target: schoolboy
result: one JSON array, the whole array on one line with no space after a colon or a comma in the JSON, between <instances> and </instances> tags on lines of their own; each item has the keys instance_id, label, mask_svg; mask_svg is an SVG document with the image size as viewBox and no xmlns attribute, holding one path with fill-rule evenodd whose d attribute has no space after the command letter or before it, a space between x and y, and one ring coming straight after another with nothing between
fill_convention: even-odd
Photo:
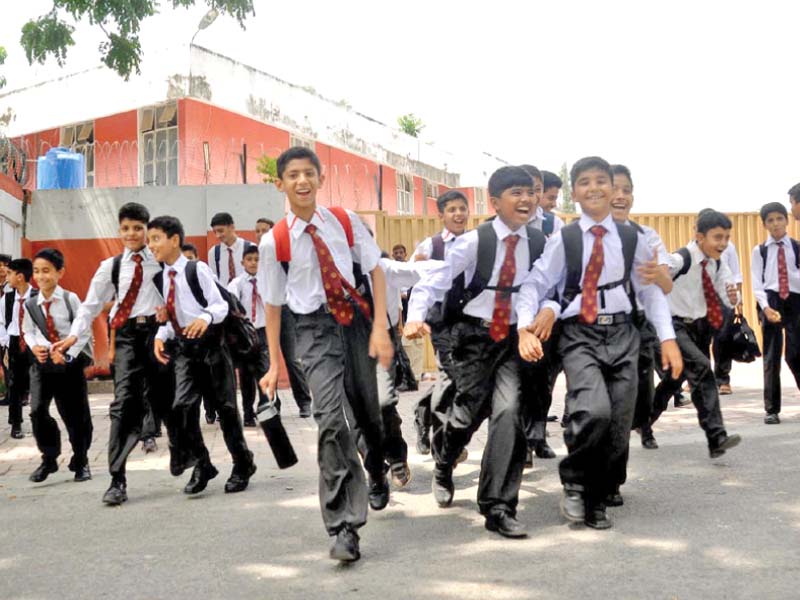
<instances>
[{"instance_id":1,"label":"schoolboy","mask_svg":"<svg viewBox=\"0 0 800 600\"><path fill-rule=\"evenodd\" d=\"M11 260L8 264L7 277L8 283L15 291L4 296L0 318L0 343L6 353L8 363L6 383L9 402L9 412L8 421L11 426L11 438L22 439L24 435L21 428L23 420L23 402L30 389L29 371L32 364L32 356L27 350L21 327L25 311L24 304L29 298L38 294L38 290L29 285L33 270L32 262L25 258Z\"/></svg>"},{"instance_id":2,"label":"schoolboy","mask_svg":"<svg viewBox=\"0 0 800 600\"><path fill-rule=\"evenodd\" d=\"M197 249L195 245L190 243L184 243L181 247L181 251L184 256L189 260L198 260L198 253Z\"/></svg>"},{"instance_id":3,"label":"schoolboy","mask_svg":"<svg viewBox=\"0 0 800 600\"><path fill-rule=\"evenodd\" d=\"M454 492L452 471L458 457L484 419L489 418L489 428L479 477L478 502L487 529L512 538L525 537L527 528L515 517L527 446L522 418L520 392L520 364L516 349L515 315L516 291L545 244L544 234L527 225L536 204L532 178L522 167L501 167L491 175L488 185L490 198L497 214L496 218L457 238L446 258L454 278L464 275L465 289L459 301L461 311L452 327L452 347L451 356L456 393L444 427L441 456L436 458L432 488L435 499L441 508L451 505ZM435 297L427 281L422 280L412 291L409 308L409 319L404 331L407 337L420 337L428 328L424 322Z\"/></svg>"},{"instance_id":4,"label":"schoolboy","mask_svg":"<svg viewBox=\"0 0 800 600\"><path fill-rule=\"evenodd\" d=\"M212 230L219 242L210 249L208 255L208 263L220 284L226 286L237 276L243 273L242 261L245 248L253 246L251 242L237 236L233 218L228 212L219 212L212 217L210 225Z\"/></svg>"},{"instance_id":5,"label":"schoolboy","mask_svg":"<svg viewBox=\"0 0 800 600\"><path fill-rule=\"evenodd\" d=\"M257 427L255 398L258 379L269 369L270 360L266 342L266 318L264 304L265 292L258 282L258 271L259 251L256 246L250 246L244 250L242 263L245 272L233 279L228 286L227 290L241 302L247 316L256 329L260 342L259 348L247 357L236 360L236 366L239 372L239 381L242 397L242 409L245 427ZM267 398L259 388L259 403L267 402Z\"/></svg>"},{"instance_id":6,"label":"schoolboy","mask_svg":"<svg viewBox=\"0 0 800 600\"><path fill-rule=\"evenodd\" d=\"M438 375L434 386L419 400L414 412L415 416L414 421L417 438L416 449L422 455L430 454L432 445L431 430L433 426L433 439L441 441L440 438L446 412L455 391L450 360L451 345L450 340L450 328L452 323L443 319L441 303L429 312L427 321L431 331L431 340L434 348L438 370ZM442 231L422 241L414 252L413 261L436 260L445 260L457 237L465 233L469 218L469 207L467 197L459 190L450 190L437 197L437 210L443 226ZM452 296L456 298L463 291L464 277L459 275L451 284L457 288Z\"/></svg>"},{"instance_id":7,"label":"schoolboy","mask_svg":"<svg viewBox=\"0 0 800 600\"><path fill-rule=\"evenodd\" d=\"M791 187L788 192L790 203L791 211L793 216L796 220L800 220L800 182Z\"/></svg>"},{"instance_id":8,"label":"schoolboy","mask_svg":"<svg viewBox=\"0 0 800 600\"><path fill-rule=\"evenodd\" d=\"M723 326L713 338L712 347L712 353L714 360L714 371L720 395L729 395L733 393L730 383L730 374L732 367L732 358L725 348L725 340L729 338L728 331L733 322L734 310L727 307L723 309L724 322ZM733 304L735 309L741 301L741 295L743 284L743 279L737 250L733 242L729 241L728 245L722 255L721 260L726 263L732 275L731 281L735 284L740 298Z\"/></svg>"},{"instance_id":9,"label":"schoolboy","mask_svg":"<svg viewBox=\"0 0 800 600\"><path fill-rule=\"evenodd\" d=\"M613 175L610 165L600 157L587 157L575 162L570 174L574 198L582 207L582 217L552 236L543 254L522 286L518 305L521 357L527 360L535 359L542 346L533 332L540 300L555 286L559 292L561 328L558 346L567 380L567 410L570 416L563 436L569 452L559 465L564 492L560 508L566 519L599 529L611 527L604 501L616 488L620 466L626 459L636 396L639 335L632 317L634 291L642 303L661 340L663 363L677 376L682 368L679 350L675 342L666 297L657 286L646 284L638 269L651 263L651 253L644 240L633 227L615 223L611 214ZM553 309L543 308L541 314Z\"/></svg>"},{"instance_id":10,"label":"schoolboy","mask_svg":"<svg viewBox=\"0 0 800 600\"><path fill-rule=\"evenodd\" d=\"M800 270L797 263L800 258L800 243L787 235L788 215L783 203L771 202L761 207L760 216L769 238L764 243L753 247L751 262L751 273L753 290L758 306L763 338L763 356L765 424L779 424L781 405L781 360L784 344L784 334L786 339L785 361L800 388Z\"/></svg>"},{"instance_id":11,"label":"schoolboy","mask_svg":"<svg viewBox=\"0 0 800 600\"><path fill-rule=\"evenodd\" d=\"M81 305L77 295L62 288L59 283L65 272L64 257L58 249L44 248L35 255L33 263L34 278L39 289L39 294L26 300L22 328L24 340L34 357L34 364L30 371L31 395L31 421L37 446L42 454L42 462L29 478L33 483L41 482L58 470L57 459L61 452L61 438L58 425L49 412L51 402L54 398L57 409L66 427L73 454L67 468L74 473L75 482L91 480L88 456L93 430L89 406L87 385L84 370L91 362L91 333L86 331L65 353L53 346L69 334L72 322Z\"/></svg>"},{"instance_id":12,"label":"schoolboy","mask_svg":"<svg viewBox=\"0 0 800 600\"><path fill-rule=\"evenodd\" d=\"M292 147L280 155L277 161L277 186L286 196L290 206L288 215L260 240L259 275L265 283L268 343L270 356L277 356L281 326L281 305L287 304L295 319L297 349L313 399L314 416L318 426L318 452L320 501L323 520L328 534L335 537L330 553L331 559L353 561L360 559L358 529L366 523L368 502L377 511L388 504L389 487L384 470L381 414L377 399L374 356L387 369L392 357L392 345L387 332L385 278L378 264L381 252L355 213L324 208L317 205L316 196L324 180L319 159L311 149ZM366 443L365 467L369 475L369 494L354 440L344 414L344 403L348 403ZM373 284L373 309L357 288L353 269L357 262L362 273L369 273ZM279 365L274 360L260 384L270 397L275 393ZM365 330L374 314L368 339Z\"/></svg>"},{"instance_id":13,"label":"schoolboy","mask_svg":"<svg viewBox=\"0 0 800 600\"><path fill-rule=\"evenodd\" d=\"M139 203L130 202L121 206L118 212L119 235L124 247L122 253L101 262L91 281L86 297L76 314L68 337L55 346L63 353L85 335L92 332L92 323L108 303L114 303L109 313L110 349L114 387L114 398L109 408L110 419L108 461L111 484L102 498L107 505L119 505L127 500L126 460L140 439L145 439L145 449L154 449L155 422L168 421L174 393L173 373L162 371L152 355L152 344L159 326L156 316L157 308L164 303L152 279L162 269L146 246L147 224L150 218L148 209ZM151 409L153 414L149 436L143 434L143 424Z\"/></svg>"},{"instance_id":14,"label":"schoolboy","mask_svg":"<svg viewBox=\"0 0 800 600\"><path fill-rule=\"evenodd\" d=\"M548 237L562 228L565 224L563 220L554 212L556 208L558 196L560 191L563 186L563 182L559 176L549 171L543 170L542 172L543 191L540 205L543 211L545 220L543 227L543 232Z\"/></svg>"},{"instance_id":15,"label":"schoolboy","mask_svg":"<svg viewBox=\"0 0 800 600\"><path fill-rule=\"evenodd\" d=\"M260 242L261 237L265 234L274 226L274 222L272 220L262 217L257 220L255 227L255 231L257 242Z\"/></svg>"},{"instance_id":16,"label":"schoolboy","mask_svg":"<svg viewBox=\"0 0 800 600\"><path fill-rule=\"evenodd\" d=\"M730 308L736 302L738 293L727 265L719 259L728 243L732 225L727 216L714 210L705 212L697 218L695 241L672 255L672 265L670 271L674 281L669 301L673 324L685 367L685 376L691 386L691 399L697 410L699 423L706 435L711 459L720 456L740 442L740 436L726 434L720 409L719 392L710 362L710 345L713 335L723 324L723 304ZM680 378L663 378L656 389L651 425L657 420L680 385Z\"/></svg>"},{"instance_id":17,"label":"schoolboy","mask_svg":"<svg viewBox=\"0 0 800 600\"><path fill-rule=\"evenodd\" d=\"M14 290L7 284L7 267L12 258L9 254L0 254L0 299L3 299L9 291L13 294ZM2 368L3 379L7 388L8 384L7 361L6 356L6 350L0 345L0 368ZM5 396L0 398L0 406L5 406L9 405L8 390Z\"/></svg>"},{"instance_id":18,"label":"schoolboy","mask_svg":"<svg viewBox=\"0 0 800 600\"><path fill-rule=\"evenodd\" d=\"M176 446L191 457L186 464L194 463L194 470L183 492L192 495L203 491L218 472L211 461L200 430L198 415L201 396L207 396L218 415L225 442L233 461L233 469L224 487L226 494L244 491L256 469L252 454L247 447L236 402L235 378L230 352L224 340L222 323L228 313L228 303L221 295L209 266L201 262L189 262L180 250L184 240L184 230L179 220L170 216L160 216L148 222L148 246L157 261L164 264L163 272L155 277L154 281L166 303L168 322L159 328L154 344L155 358L162 364L174 363L176 390L173 408L177 429Z\"/></svg>"}]
</instances>

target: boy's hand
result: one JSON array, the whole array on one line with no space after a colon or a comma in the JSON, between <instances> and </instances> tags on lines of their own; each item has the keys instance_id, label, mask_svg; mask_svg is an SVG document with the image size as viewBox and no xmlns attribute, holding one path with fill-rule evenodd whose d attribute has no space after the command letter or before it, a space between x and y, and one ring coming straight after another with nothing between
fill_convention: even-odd
<instances>
[{"instance_id":1,"label":"boy's hand","mask_svg":"<svg viewBox=\"0 0 800 600\"><path fill-rule=\"evenodd\" d=\"M155 339L154 344L154 353L156 360L160 363L164 365L168 365L170 361L170 356L165 353L165 346L164 341L159 339Z\"/></svg>"},{"instance_id":2,"label":"boy's hand","mask_svg":"<svg viewBox=\"0 0 800 600\"><path fill-rule=\"evenodd\" d=\"M403 331L404 336L408 339L415 339L423 337L431 333L430 327L424 321L412 321L405 324Z\"/></svg>"},{"instance_id":3,"label":"boy's hand","mask_svg":"<svg viewBox=\"0 0 800 600\"><path fill-rule=\"evenodd\" d=\"M53 344L51 348L54 351L65 353L70 348L77 342L77 336L68 336L68 337L60 341Z\"/></svg>"},{"instance_id":4,"label":"boy's hand","mask_svg":"<svg viewBox=\"0 0 800 600\"><path fill-rule=\"evenodd\" d=\"M51 359L54 365L62 365L66 364L65 356L60 351L56 350L51 347L50 354Z\"/></svg>"},{"instance_id":5,"label":"boy's hand","mask_svg":"<svg viewBox=\"0 0 800 600\"><path fill-rule=\"evenodd\" d=\"M780 323L782 318L780 313L774 309L769 307L763 310L765 316L770 323Z\"/></svg>"},{"instance_id":6,"label":"boy's hand","mask_svg":"<svg viewBox=\"0 0 800 600\"><path fill-rule=\"evenodd\" d=\"M163 324L167 322L168 318L168 314L167 309L165 305L156 307L156 314L155 314L157 322Z\"/></svg>"},{"instance_id":7,"label":"boy's hand","mask_svg":"<svg viewBox=\"0 0 800 600\"><path fill-rule=\"evenodd\" d=\"M429 256L423 253L419 253L415 255L414 260L415 261L424 261L428 260Z\"/></svg>"},{"instance_id":8,"label":"boy's hand","mask_svg":"<svg viewBox=\"0 0 800 600\"><path fill-rule=\"evenodd\" d=\"M681 353L676 340L672 339L661 342L662 364L663 371L671 371L671 375L673 379L678 379L683 370L683 362Z\"/></svg>"},{"instance_id":9,"label":"boy's hand","mask_svg":"<svg viewBox=\"0 0 800 600\"><path fill-rule=\"evenodd\" d=\"M540 310L532 324L525 328L529 332L533 333L539 340L543 342L548 340L551 336L553 327L556 319L554 311L550 308L545 308Z\"/></svg>"},{"instance_id":10,"label":"boy's hand","mask_svg":"<svg viewBox=\"0 0 800 600\"><path fill-rule=\"evenodd\" d=\"M657 251L653 251L653 256L650 260L637 267L637 272L639 275L642 283L647 285L655 283L659 275L660 267L658 263L658 256Z\"/></svg>"},{"instance_id":11,"label":"boy's hand","mask_svg":"<svg viewBox=\"0 0 800 600\"><path fill-rule=\"evenodd\" d=\"M46 362L49 355L49 349L44 346L33 346L31 350L38 362L42 364Z\"/></svg>"},{"instance_id":12,"label":"boy's hand","mask_svg":"<svg viewBox=\"0 0 800 600\"><path fill-rule=\"evenodd\" d=\"M373 326L369 342L369 356L377 359L384 369L388 369L391 365L391 361L394 354L394 348L388 333L388 330L379 326Z\"/></svg>"},{"instance_id":13,"label":"boy's hand","mask_svg":"<svg viewBox=\"0 0 800 600\"><path fill-rule=\"evenodd\" d=\"M259 381L259 386L261 390L267 397L270 401L274 398L277 387L279 372L276 362L272 362L267 372Z\"/></svg>"},{"instance_id":14,"label":"boy's hand","mask_svg":"<svg viewBox=\"0 0 800 600\"><path fill-rule=\"evenodd\" d=\"M205 333L209 326L206 320L198 317L198 318L191 322L184 330L184 335L189 339L194 339L202 337Z\"/></svg>"},{"instance_id":15,"label":"boy's hand","mask_svg":"<svg viewBox=\"0 0 800 600\"><path fill-rule=\"evenodd\" d=\"M528 362L535 362L543 357L543 352L541 343L538 337L533 333L527 329L519 330L519 352L521 357Z\"/></svg>"}]
</instances>

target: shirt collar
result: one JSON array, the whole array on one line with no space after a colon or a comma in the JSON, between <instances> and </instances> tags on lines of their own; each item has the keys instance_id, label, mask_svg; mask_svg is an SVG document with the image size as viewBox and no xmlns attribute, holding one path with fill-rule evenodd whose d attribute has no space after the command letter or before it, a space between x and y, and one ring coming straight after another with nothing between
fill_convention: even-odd
<instances>
[{"instance_id":1,"label":"shirt collar","mask_svg":"<svg viewBox=\"0 0 800 600\"><path fill-rule=\"evenodd\" d=\"M168 265L165 263L164 267L166 272L169 273L170 270L173 269L179 274L184 270L189 261L182 253L173 265Z\"/></svg>"},{"instance_id":2,"label":"shirt collar","mask_svg":"<svg viewBox=\"0 0 800 600\"><path fill-rule=\"evenodd\" d=\"M443 228L441 235L442 239L446 242L450 242L454 240L456 237L451 231L446 228Z\"/></svg>"},{"instance_id":3,"label":"shirt collar","mask_svg":"<svg viewBox=\"0 0 800 600\"><path fill-rule=\"evenodd\" d=\"M229 245L222 243L221 246L227 249L230 248L228 249L236 250L240 244L240 240L242 239L237 236L233 244Z\"/></svg>"},{"instance_id":4,"label":"shirt collar","mask_svg":"<svg viewBox=\"0 0 800 600\"><path fill-rule=\"evenodd\" d=\"M586 214L584 212L579 219L579 225L583 233L585 233L592 227L596 225L600 225L604 227L608 233L612 233L615 229L615 225L610 212L601 222L597 222Z\"/></svg>"},{"instance_id":5,"label":"shirt collar","mask_svg":"<svg viewBox=\"0 0 800 600\"><path fill-rule=\"evenodd\" d=\"M503 240L510 235L518 235L520 238L527 239L527 227L523 226L514 231L511 230L499 217L495 217L492 221L493 227L498 239L502 241Z\"/></svg>"},{"instance_id":6,"label":"shirt collar","mask_svg":"<svg viewBox=\"0 0 800 600\"><path fill-rule=\"evenodd\" d=\"M789 236L787 232L780 240L776 240L770 235L765 243L766 246L773 245L780 243L785 246L789 246Z\"/></svg>"},{"instance_id":7,"label":"shirt collar","mask_svg":"<svg viewBox=\"0 0 800 600\"><path fill-rule=\"evenodd\" d=\"M17 290L14 290L15 298L17 300L27 299L30 298L31 292L33 288L30 284L25 294L21 296Z\"/></svg>"},{"instance_id":8,"label":"shirt collar","mask_svg":"<svg viewBox=\"0 0 800 600\"><path fill-rule=\"evenodd\" d=\"M46 299L42 293L39 293L37 297L37 303L40 307L43 304L48 301L59 300L63 301L64 297L64 289L60 286L56 286L52 295L49 299Z\"/></svg>"},{"instance_id":9,"label":"shirt collar","mask_svg":"<svg viewBox=\"0 0 800 600\"><path fill-rule=\"evenodd\" d=\"M701 263L704 260L711 260L703 252L699 247L695 241L688 243L687 247L693 259L693 262L697 264Z\"/></svg>"},{"instance_id":10,"label":"shirt collar","mask_svg":"<svg viewBox=\"0 0 800 600\"><path fill-rule=\"evenodd\" d=\"M152 259L152 255L146 245L139 252L134 252L127 248L126 247L123 253L123 261L131 260L134 254L139 254L145 260Z\"/></svg>"},{"instance_id":11,"label":"shirt collar","mask_svg":"<svg viewBox=\"0 0 800 600\"><path fill-rule=\"evenodd\" d=\"M529 223L532 224L538 223L539 221L543 220L544 216L544 212L541 206L537 206L532 217L530 218Z\"/></svg>"},{"instance_id":12,"label":"shirt collar","mask_svg":"<svg viewBox=\"0 0 800 600\"><path fill-rule=\"evenodd\" d=\"M313 224L319 228L327 221L324 213L325 209L321 207L317 207L310 222L305 221L296 215L290 210L287 214L286 218L292 239L297 239L300 235L304 233L307 225Z\"/></svg>"}]
</instances>

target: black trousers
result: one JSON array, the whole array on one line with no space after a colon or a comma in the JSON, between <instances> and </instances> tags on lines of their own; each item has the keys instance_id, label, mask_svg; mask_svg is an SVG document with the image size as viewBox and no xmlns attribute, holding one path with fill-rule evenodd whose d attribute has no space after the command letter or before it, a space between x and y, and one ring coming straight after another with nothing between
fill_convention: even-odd
<instances>
[{"instance_id":1,"label":"black trousers","mask_svg":"<svg viewBox=\"0 0 800 600\"><path fill-rule=\"evenodd\" d=\"M394 327L390 327L389 334L395 350L395 354L389 369L384 369L380 364L376 364L378 401L380 406L383 424L384 435L383 442L384 458L389 465L406 462L408 454L407 444L403 437L401 427L402 421L397 408L399 400L399 394L397 390L395 374L398 349L402 350L402 345L399 337ZM363 453L363 443L359 440L359 451Z\"/></svg>"},{"instance_id":2,"label":"black trousers","mask_svg":"<svg viewBox=\"0 0 800 600\"><path fill-rule=\"evenodd\" d=\"M506 339L497 344L489 335L489 328L470 322L458 322L452 328L452 367L456 390L444 428L439 461L445 465L452 465L485 418L489 419L488 435L482 458L478 490L478 502L481 513L485 515L497 509L516 513L526 451L526 443L521 411L520 360L517 353L517 336L514 327Z\"/></svg>"},{"instance_id":3,"label":"black trousers","mask_svg":"<svg viewBox=\"0 0 800 600\"><path fill-rule=\"evenodd\" d=\"M800 294L793 293L785 300L781 300L776 292L767 290L769 306L780 313L782 318L780 323L771 323L764 318L763 314L759 309L759 319L762 327L763 345L764 405L766 414L778 414L781 410L781 361L782 355L795 379L796 386L800 389ZM785 356L784 353L784 334L785 336Z\"/></svg>"},{"instance_id":4,"label":"black trousers","mask_svg":"<svg viewBox=\"0 0 800 600\"><path fill-rule=\"evenodd\" d=\"M245 420L255 419L256 411L255 397L257 392L259 399L259 404L266 402L267 398L258 385L259 381L270 368L270 359L267 346L265 327L257 330L260 343L258 350L246 357L236 359L236 366L239 373L239 382L242 398L242 412Z\"/></svg>"},{"instance_id":5,"label":"black trousers","mask_svg":"<svg viewBox=\"0 0 800 600\"><path fill-rule=\"evenodd\" d=\"M30 370L33 359L29 351L20 351L20 336L10 336L8 350L8 366L6 373L7 396L9 403L8 423L14 428L20 427L23 421L23 402L30 389Z\"/></svg>"},{"instance_id":6,"label":"black trousers","mask_svg":"<svg viewBox=\"0 0 800 600\"><path fill-rule=\"evenodd\" d=\"M202 340L179 339L170 345L171 352L174 356L176 388L173 410L175 414L177 433L177 445L181 453L192 457L200 464L209 462L209 454L203 440L199 422L199 405L202 397L208 398L219 418L224 440L234 464L234 469L247 470L253 461L253 454L249 451L244 437L241 418L237 407L235 375L229 351L222 339L222 331L220 325L211 325Z\"/></svg>"},{"instance_id":7,"label":"black trousers","mask_svg":"<svg viewBox=\"0 0 800 600\"><path fill-rule=\"evenodd\" d=\"M313 414L318 426L319 497L323 521L328 534L335 535L345 524L356 529L366 523L368 502L366 484L356 444L359 434L364 436L364 467L374 478L384 477L382 418L377 396L376 363L368 354L369 324L357 308L352 325L346 327L339 325L329 313L320 309L308 315L295 314L297 350L313 399Z\"/></svg>"},{"instance_id":8,"label":"black trousers","mask_svg":"<svg viewBox=\"0 0 800 600\"><path fill-rule=\"evenodd\" d=\"M140 324L136 319L129 319L115 334L115 348L113 365L114 397L109 408L110 424L108 451L109 472L113 478L125 479L127 457L141 438L156 436L155 423L165 422L171 442L175 439L175 425L172 413L172 406L175 394L174 372L171 368L158 364L153 354L153 342L158 325L152 318ZM149 419L149 431L144 430Z\"/></svg>"},{"instance_id":9,"label":"black trousers","mask_svg":"<svg viewBox=\"0 0 800 600\"><path fill-rule=\"evenodd\" d=\"M680 348L684 365L683 376L677 380L668 376L663 379L656 388L651 423L655 423L660 415L667 407L669 400L679 388L684 377L688 380L691 386L691 399L697 410L699 423L706 434L709 446L715 446L719 438L726 435L721 412L717 382L711 366L709 351L711 339L714 333L705 317L688 323L679 318L673 318L676 340Z\"/></svg>"},{"instance_id":10,"label":"black trousers","mask_svg":"<svg viewBox=\"0 0 800 600\"><path fill-rule=\"evenodd\" d=\"M428 396L427 404L423 403L424 397L417 408L415 418L429 424L431 433L430 443L432 456L437 463L444 463L443 451L444 432L456 393L456 388L452 357L453 344L452 323L440 323L431 326L431 338L434 349L438 372L437 379Z\"/></svg>"},{"instance_id":11,"label":"black trousers","mask_svg":"<svg viewBox=\"0 0 800 600\"><path fill-rule=\"evenodd\" d=\"M299 408L311 406L312 401L306 376L297 351L296 329L295 318L288 306L284 305L281 312L281 324L280 345L294 399Z\"/></svg>"},{"instance_id":12,"label":"black trousers","mask_svg":"<svg viewBox=\"0 0 800 600\"><path fill-rule=\"evenodd\" d=\"M32 366L30 372L31 394L31 420L35 439L43 459L56 459L61 453L61 437L58 424L49 411L51 402L55 400L57 410L66 427L73 454L69 469L76 470L87 464L89 450L92 440L93 428L89 406L87 385L84 370L88 361L81 355L58 371L47 371L38 362Z\"/></svg>"},{"instance_id":13,"label":"black trousers","mask_svg":"<svg viewBox=\"0 0 800 600\"><path fill-rule=\"evenodd\" d=\"M571 321L563 323L559 344L568 390L566 400L569 419L563 435L569 453L559 464L560 477L563 484L583 491L588 502L599 502L625 481L631 426L633 419L638 381L639 332L632 323L609 325L588 325Z\"/></svg>"},{"instance_id":14,"label":"black trousers","mask_svg":"<svg viewBox=\"0 0 800 600\"><path fill-rule=\"evenodd\" d=\"M645 320L639 327L640 341L640 347L638 361L638 384L633 423L632 428L643 428L645 432L649 431L655 392L654 376L656 371L656 356L660 357L660 344L655 329L651 323Z\"/></svg>"},{"instance_id":15,"label":"black trousers","mask_svg":"<svg viewBox=\"0 0 800 600\"><path fill-rule=\"evenodd\" d=\"M552 395L554 384L561 367L561 361L557 351L558 343L558 330L554 329L553 335L543 344L544 357L535 363L523 362L522 377L523 415L527 444L532 447L546 440L546 426L549 410L552 403Z\"/></svg>"},{"instance_id":16,"label":"black trousers","mask_svg":"<svg viewBox=\"0 0 800 600\"><path fill-rule=\"evenodd\" d=\"M732 367L732 359L729 352L726 349L725 341L728 337L728 331L731 326L733 321L734 311L723 305L723 324L719 331L713 336L712 348L715 378L718 386L724 384L730 384L730 374Z\"/></svg>"}]
</instances>

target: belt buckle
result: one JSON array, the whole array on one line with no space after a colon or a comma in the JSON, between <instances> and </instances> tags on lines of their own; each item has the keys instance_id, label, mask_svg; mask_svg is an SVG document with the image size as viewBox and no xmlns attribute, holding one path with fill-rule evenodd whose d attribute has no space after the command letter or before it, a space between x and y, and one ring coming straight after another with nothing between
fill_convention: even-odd
<instances>
[{"instance_id":1,"label":"belt buckle","mask_svg":"<svg viewBox=\"0 0 800 600\"><path fill-rule=\"evenodd\" d=\"M688 317L683 317L682 320L684 324L689 324L693 323L695 319Z\"/></svg>"},{"instance_id":2,"label":"belt buckle","mask_svg":"<svg viewBox=\"0 0 800 600\"><path fill-rule=\"evenodd\" d=\"M330 314L332 312L329 304L325 303L322 307L325 313Z\"/></svg>"},{"instance_id":3,"label":"belt buckle","mask_svg":"<svg viewBox=\"0 0 800 600\"><path fill-rule=\"evenodd\" d=\"M137 326L138 325L142 325L147 323L147 317L142 315L135 317L136 321Z\"/></svg>"},{"instance_id":4,"label":"belt buckle","mask_svg":"<svg viewBox=\"0 0 800 600\"><path fill-rule=\"evenodd\" d=\"M612 325L614 321L613 315L601 314L603 315L598 315L597 320L597 324L606 326L608 325Z\"/></svg>"},{"instance_id":5,"label":"belt buckle","mask_svg":"<svg viewBox=\"0 0 800 600\"><path fill-rule=\"evenodd\" d=\"M485 319L480 321L480 325L483 327L488 329L491 328L492 324L492 322Z\"/></svg>"}]
</instances>

